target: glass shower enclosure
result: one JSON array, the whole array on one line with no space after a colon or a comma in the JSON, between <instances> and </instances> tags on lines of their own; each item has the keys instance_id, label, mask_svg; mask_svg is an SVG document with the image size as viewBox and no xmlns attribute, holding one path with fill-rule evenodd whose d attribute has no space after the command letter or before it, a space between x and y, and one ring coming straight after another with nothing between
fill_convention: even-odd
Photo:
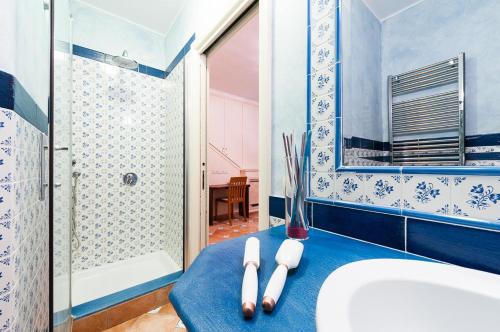
<instances>
[{"instance_id":1,"label":"glass shower enclosure","mask_svg":"<svg viewBox=\"0 0 500 332\"><path fill-rule=\"evenodd\" d=\"M69 312L77 319L164 286L176 280L183 271L184 253L184 139L184 60L180 61L168 74L160 69L148 67L135 59L126 65L103 50L90 48L68 39L54 54L54 101L53 130L55 148L53 165L54 243L53 263L54 269L54 325L64 326L63 318ZM72 30L80 29L78 6L73 6L70 11L55 17L56 26L72 20ZM58 0L55 5L62 3L67 4L67 0Z\"/></svg>"}]
</instances>

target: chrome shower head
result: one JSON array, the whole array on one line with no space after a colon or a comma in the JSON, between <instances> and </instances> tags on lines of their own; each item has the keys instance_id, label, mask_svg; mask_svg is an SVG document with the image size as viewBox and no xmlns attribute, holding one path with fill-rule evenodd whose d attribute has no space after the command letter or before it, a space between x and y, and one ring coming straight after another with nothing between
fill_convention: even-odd
<instances>
[{"instance_id":1,"label":"chrome shower head","mask_svg":"<svg viewBox=\"0 0 500 332\"><path fill-rule=\"evenodd\" d=\"M122 68L131 69L137 69L139 63L131 58L129 58L127 50L124 50L121 56L116 55L111 58L111 63L116 65Z\"/></svg>"}]
</instances>

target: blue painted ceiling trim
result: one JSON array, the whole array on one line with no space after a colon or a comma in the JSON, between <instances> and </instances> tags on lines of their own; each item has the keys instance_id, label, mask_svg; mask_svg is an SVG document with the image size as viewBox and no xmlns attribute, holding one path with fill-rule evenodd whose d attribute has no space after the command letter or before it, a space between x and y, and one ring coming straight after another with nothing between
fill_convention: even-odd
<instances>
[{"instance_id":1,"label":"blue painted ceiling trim","mask_svg":"<svg viewBox=\"0 0 500 332\"><path fill-rule=\"evenodd\" d=\"M77 45L73 45L73 54L82 57L97 61L111 65L115 64L110 63L109 59L112 55L101 52ZM163 79L166 75L165 71L141 64L140 63L137 69L129 69L129 70L141 73L147 75Z\"/></svg>"},{"instance_id":2,"label":"blue painted ceiling trim","mask_svg":"<svg viewBox=\"0 0 500 332\"><path fill-rule=\"evenodd\" d=\"M175 282L176 282L184 272L180 271L147 282L106 296L101 298L78 305L72 308L72 314L75 319L81 318L110 307L153 291Z\"/></svg>"},{"instance_id":3,"label":"blue painted ceiling trim","mask_svg":"<svg viewBox=\"0 0 500 332\"><path fill-rule=\"evenodd\" d=\"M25 120L42 132L46 134L48 133L48 117L29 94L19 81L12 75L6 72L0 71L0 107L12 110Z\"/></svg>"},{"instance_id":4,"label":"blue painted ceiling trim","mask_svg":"<svg viewBox=\"0 0 500 332\"><path fill-rule=\"evenodd\" d=\"M195 34L193 34L189 39L182 49L179 52L168 67L167 68L165 73L165 77L169 77L168 76L185 56L189 51L193 42L194 42L195 38Z\"/></svg>"}]
</instances>

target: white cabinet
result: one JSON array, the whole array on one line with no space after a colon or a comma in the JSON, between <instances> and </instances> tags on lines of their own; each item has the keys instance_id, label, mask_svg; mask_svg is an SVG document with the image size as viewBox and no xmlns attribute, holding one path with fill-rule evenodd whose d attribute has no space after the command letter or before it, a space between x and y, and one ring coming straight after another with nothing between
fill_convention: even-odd
<instances>
[{"instance_id":1,"label":"white cabinet","mask_svg":"<svg viewBox=\"0 0 500 332\"><path fill-rule=\"evenodd\" d=\"M209 104L207 124L208 142L220 153L228 158L241 169L258 169L258 106L255 102L244 100L244 99L212 91L209 97Z\"/></svg>"},{"instance_id":2,"label":"white cabinet","mask_svg":"<svg viewBox=\"0 0 500 332\"><path fill-rule=\"evenodd\" d=\"M234 162L241 167L243 158L243 147L242 128L243 124L242 109L242 104L241 102L229 99L225 99L225 114L224 123L226 155Z\"/></svg>"},{"instance_id":3,"label":"white cabinet","mask_svg":"<svg viewBox=\"0 0 500 332\"><path fill-rule=\"evenodd\" d=\"M209 143L216 147L219 151L223 152L225 141L224 118L224 99L216 95L211 94L209 100L209 109L207 122L208 128Z\"/></svg>"},{"instance_id":4,"label":"white cabinet","mask_svg":"<svg viewBox=\"0 0 500 332\"><path fill-rule=\"evenodd\" d=\"M258 125L258 106L253 104L243 104L243 139L243 144L244 150L242 167L246 169L258 169L258 134L259 130Z\"/></svg>"}]
</instances>

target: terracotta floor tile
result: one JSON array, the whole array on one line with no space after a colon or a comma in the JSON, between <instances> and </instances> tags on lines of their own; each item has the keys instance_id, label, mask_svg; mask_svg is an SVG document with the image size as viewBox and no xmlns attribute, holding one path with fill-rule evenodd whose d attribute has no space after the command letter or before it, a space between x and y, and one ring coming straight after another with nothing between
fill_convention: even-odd
<instances>
[{"instance_id":1,"label":"terracotta floor tile","mask_svg":"<svg viewBox=\"0 0 500 332\"><path fill-rule=\"evenodd\" d=\"M121 324L103 332L153 332L157 331L174 332L185 332L186 329L177 327L180 320L171 304L170 303L160 308L158 312L145 314Z\"/></svg>"},{"instance_id":2,"label":"terracotta floor tile","mask_svg":"<svg viewBox=\"0 0 500 332\"><path fill-rule=\"evenodd\" d=\"M226 240L253 233L258 231L258 212L253 212L249 214L249 218L245 221L241 218L233 219L233 225L231 226L228 220L220 221L214 221L214 225L209 226L209 245L210 245Z\"/></svg>"}]
</instances>

